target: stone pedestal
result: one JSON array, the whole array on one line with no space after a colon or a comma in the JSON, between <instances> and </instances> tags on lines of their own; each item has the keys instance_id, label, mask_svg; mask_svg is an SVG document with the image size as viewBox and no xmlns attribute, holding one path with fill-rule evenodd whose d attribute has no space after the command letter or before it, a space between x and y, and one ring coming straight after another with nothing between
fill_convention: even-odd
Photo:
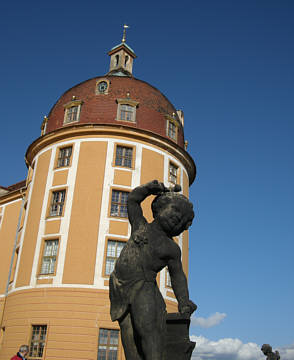
<instances>
[{"instance_id":1,"label":"stone pedestal","mask_svg":"<svg viewBox=\"0 0 294 360\"><path fill-rule=\"evenodd\" d=\"M168 313L166 321L167 327L166 349L165 354L165 360L187 360L191 359L191 356L197 342L190 341L189 334L190 318L184 316L179 313Z\"/></svg>"}]
</instances>

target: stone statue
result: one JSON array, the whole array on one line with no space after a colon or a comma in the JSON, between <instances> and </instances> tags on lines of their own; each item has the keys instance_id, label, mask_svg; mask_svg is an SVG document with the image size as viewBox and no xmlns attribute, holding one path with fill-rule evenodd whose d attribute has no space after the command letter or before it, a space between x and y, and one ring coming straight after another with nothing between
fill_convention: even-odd
<instances>
[{"instance_id":1,"label":"stone statue","mask_svg":"<svg viewBox=\"0 0 294 360\"><path fill-rule=\"evenodd\" d=\"M272 350L272 347L268 344L263 344L261 348L261 351L265 354L263 355L267 356L266 360L280 360L280 355L278 351L275 351L275 354Z\"/></svg>"},{"instance_id":2,"label":"stone statue","mask_svg":"<svg viewBox=\"0 0 294 360\"><path fill-rule=\"evenodd\" d=\"M172 238L179 235L191 225L194 217L193 206L185 196L177 193L182 188L177 184L173 190L167 189L163 184L155 180L136 188L128 195L128 215L131 226L131 237L123 249L110 277L110 285L111 317L113 321L119 321L123 346L127 360L164 360L164 353L166 329L166 308L165 303L156 283L156 274L167 266L170 274L172 287L178 302L179 312L189 318L197 307L189 298L187 280L182 268L180 248ZM153 222L148 223L144 217L140 204L148 195L157 195L152 203Z\"/></svg>"}]
</instances>

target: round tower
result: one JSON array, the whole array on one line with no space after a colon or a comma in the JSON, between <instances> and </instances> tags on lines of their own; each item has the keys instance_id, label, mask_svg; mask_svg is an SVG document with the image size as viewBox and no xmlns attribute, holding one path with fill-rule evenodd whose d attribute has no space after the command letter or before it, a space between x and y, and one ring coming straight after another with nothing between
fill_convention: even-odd
<instances>
[{"instance_id":1,"label":"round tower","mask_svg":"<svg viewBox=\"0 0 294 360\"><path fill-rule=\"evenodd\" d=\"M167 186L180 184L184 195L189 196L189 185L194 181L196 170L194 162L185 148L183 112L176 109L160 91L146 82L133 77L132 70L135 53L126 43L124 38L122 43L110 50L110 68L108 73L85 81L67 90L58 100L43 121L41 136L30 145L25 157L28 168L25 197L22 210L3 313L2 326L4 330L0 359L7 359L22 342L32 346L29 358L50 360L66 358L74 353L74 359L124 359L118 324L110 321L108 287L110 274L123 246L130 236L126 205L128 193L137 186L157 178ZM164 269L158 276L157 280L167 305L168 312L177 312L177 303L171 287L168 271ZM175 239L182 250L182 261L186 276L188 271L188 231ZM152 222L151 200L147 199L143 204L144 216Z\"/></svg>"}]
</instances>

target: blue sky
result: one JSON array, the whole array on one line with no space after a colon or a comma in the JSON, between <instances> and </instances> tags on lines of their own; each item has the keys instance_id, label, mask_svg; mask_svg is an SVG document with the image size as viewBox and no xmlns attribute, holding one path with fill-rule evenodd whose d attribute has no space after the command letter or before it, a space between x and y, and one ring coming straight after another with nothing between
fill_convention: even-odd
<instances>
[{"instance_id":1,"label":"blue sky","mask_svg":"<svg viewBox=\"0 0 294 360\"><path fill-rule=\"evenodd\" d=\"M138 55L133 70L135 77L147 81L162 91L176 107L184 111L186 139L189 143L188 150L195 160L198 170L197 178L191 188L191 198L196 208L196 218L190 232L190 296L199 306L190 331L199 341L192 359L234 359L247 360L263 358L258 347L265 342L281 350L283 360L294 359L293 223L294 207L293 179L294 175L293 115L294 75L294 2L290 0L200 0L129 2L67 1L50 0L50 2L20 1L2 2L0 9L1 54L0 61L1 83L1 127L0 136L1 168L0 185L6 186L26 178L26 169L23 158L29 144L39 136L42 119L65 90L86 79L107 73L109 64L108 50L121 41L123 23L130 24L126 41Z\"/></svg>"}]
</instances>

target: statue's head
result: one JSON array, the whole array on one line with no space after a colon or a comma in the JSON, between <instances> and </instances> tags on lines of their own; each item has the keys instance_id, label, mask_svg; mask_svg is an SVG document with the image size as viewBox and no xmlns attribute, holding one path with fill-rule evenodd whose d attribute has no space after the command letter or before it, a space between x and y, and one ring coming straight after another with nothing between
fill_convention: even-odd
<instances>
[{"instance_id":1,"label":"statue's head","mask_svg":"<svg viewBox=\"0 0 294 360\"><path fill-rule=\"evenodd\" d=\"M268 344L263 344L261 348L261 350L264 354L265 355L266 355L272 352L272 347Z\"/></svg>"},{"instance_id":2,"label":"statue's head","mask_svg":"<svg viewBox=\"0 0 294 360\"><path fill-rule=\"evenodd\" d=\"M177 236L185 230L189 228L192 223L194 217L193 204L183 195L172 191L170 192L165 192L158 195L153 201L151 205L154 219L158 222L166 233L171 236Z\"/></svg>"}]
</instances>

